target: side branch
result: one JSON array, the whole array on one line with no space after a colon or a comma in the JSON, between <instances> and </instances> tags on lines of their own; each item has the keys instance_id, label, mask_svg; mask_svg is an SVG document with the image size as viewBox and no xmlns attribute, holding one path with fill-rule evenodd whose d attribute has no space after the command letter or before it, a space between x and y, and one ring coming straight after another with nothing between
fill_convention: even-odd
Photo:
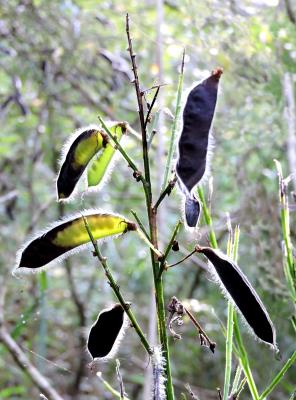
<instances>
[{"instance_id":1,"label":"side branch","mask_svg":"<svg viewBox=\"0 0 296 400\"><path fill-rule=\"evenodd\" d=\"M177 180L177 176L175 174L174 177L171 179L166 187L161 193L158 199L153 207L154 212L156 209L157 211L157 209L167 194L169 196L173 189L175 185Z\"/></svg>"},{"instance_id":2,"label":"side branch","mask_svg":"<svg viewBox=\"0 0 296 400\"><path fill-rule=\"evenodd\" d=\"M130 303L126 302L121 293L119 286L114 279L112 274L108 267L106 258L102 255L94 238L91 231L88 223L86 217L83 216L85 227L92 243L94 248L94 255L97 257L105 272L105 274L114 293L131 322L132 326L135 330L139 337L141 342L149 355L153 355L153 351L148 342L137 321L132 311L131 312Z\"/></svg>"},{"instance_id":3,"label":"side branch","mask_svg":"<svg viewBox=\"0 0 296 400\"><path fill-rule=\"evenodd\" d=\"M0 329L0 339L11 355L19 367L25 372L44 395L50 400L63 400L63 399L50 384L47 380L31 363L22 350L10 335L6 328L2 327Z\"/></svg>"}]
</instances>

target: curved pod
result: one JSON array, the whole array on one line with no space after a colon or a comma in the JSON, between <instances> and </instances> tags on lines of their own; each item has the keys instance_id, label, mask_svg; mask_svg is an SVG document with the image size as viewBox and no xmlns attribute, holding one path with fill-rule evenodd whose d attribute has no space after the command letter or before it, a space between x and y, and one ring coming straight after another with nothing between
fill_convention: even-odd
<instances>
[{"instance_id":1,"label":"curved pod","mask_svg":"<svg viewBox=\"0 0 296 400\"><path fill-rule=\"evenodd\" d=\"M258 338L276 348L276 333L268 313L266 309L258 295L247 278L240 269L234 262L221 252L207 247L198 247L197 251L205 255L209 260L213 266L223 286L232 299L239 310Z\"/></svg>"},{"instance_id":2,"label":"curved pod","mask_svg":"<svg viewBox=\"0 0 296 400\"><path fill-rule=\"evenodd\" d=\"M57 181L57 185L58 199L61 200L66 199L71 196L77 183L91 159L95 156L96 153L106 146L108 142L108 138L106 134L103 130L97 127L81 128L76 135L74 140L72 140L70 146L66 145L67 149L65 151L65 158L61 166Z\"/></svg>"},{"instance_id":3,"label":"curved pod","mask_svg":"<svg viewBox=\"0 0 296 400\"><path fill-rule=\"evenodd\" d=\"M122 234L128 231L136 229L135 223L130 222L120 215L95 212L95 211L84 212L84 216L80 215L63 221L58 221L54 226L33 238L20 252L18 256L17 268L37 269L46 265L52 261L62 256L70 255L72 251L90 242L90 239L85 224L84 218L86 218L91 232L95 240L111 236Z\"/></svg>"}]
</instances>

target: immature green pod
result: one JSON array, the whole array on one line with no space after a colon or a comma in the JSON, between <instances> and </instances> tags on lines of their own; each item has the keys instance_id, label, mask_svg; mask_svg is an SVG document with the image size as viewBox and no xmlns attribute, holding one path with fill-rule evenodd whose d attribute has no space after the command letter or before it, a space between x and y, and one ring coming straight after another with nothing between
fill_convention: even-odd
<instances>
[{"instance_id":1,"label":"immature green pod","mask_svg":"<svg viewBox=\"0 0 296 400\"><path fill-rule=\"evenodd\" d=\"M179 142L179 155L177 163L176 170L179 179L183 190L189 194L196 184L197 185L204 175L206 170L210 130L216 105L219 80L223 72L221 68L218 68L212 72L211 76L200 83L190 91L183 112L183 127Z\"/></svg>"},{"instance_id":2,"label":"immature green pod","mask_svg":"<svg viewBox=\"0 0 296 400\"><path fill-rule=\"evenodd\" d=\"M192 228L196 226L198 222L200 214L201 208L201 206L199 200L193 195L189 195L187 194L185 198L185 217L188 227Z\"/></svg>"},{"instance_id":3,"label":"immature green pod","mask_svg":"<svg viewBox=\"0 0 296 400\"><path fill-rule=\"evenodd\" d=\"M230 296L237 307L258 338L276 348L276 333L268 313L254 288L240 269L234 262L221 252L207 247L198 247L197 251L205 255L209 260L213 266L224 289Z\"/></svg>"},{"instance_id":4,"label":"immature green pod","mask_svg":"<svg viewBox=\"0 0 296 400\"><path fill-rule=\"evenodd\" d=\"M127 319L123 307L118 303L111 307L100 312L96 321L92 326L89 333L87 343L87 348L93 359L105 359L112 358L115 354L119 344L124 334L125 329L127 326Z\"/></svg>"},{"instance_id":5,"label":"immature green pod","mask_svg":"<svg viewBox=\"0 0 296 400\"><path fill-rule=\"evenodd\" d=\"M57 222L48 229L38 234L21 249L17 257L17 268L36 269L44 266L62 256L63 258L70 255L82 246L88 244L90 240L85 224L84 216L87 221L90 230L95 240L105 238L109 236L119 235L128 231L136 229L136 225L118 214L104 213L94 210L89 210L75 216Z\"/></svg>"},{"instance_id":6,"label":"immature green pod","mask_svg":"<svg viewBox=\"0 0 296 400\"><path fill-rule=\"evenodd\" d=\"M105 132L96 126L88 126L90 127L80 129L74 134L74 138L70 138L70 143L67 143L63 151L64 155L57 181L57 185L58 199L61 200L69 198L73 192L77 183L91 159L95 156L96 153L106 146L108 142L108 138Z\"/></svg>"},{"instance_id":7,"label":"immature green pod","mask_svg":"<svg viewBox=\"0 0 296 400\"><path fill-rule=\"evenodd\" d=\"M102 152L99 153L92 161L88 168L87 174L88 186L92 187L100 185L107 179L112 166L112 162L114 159L114 155L116 150L113 143L111 145L110 140L106 145ZM110 125L110 123L108 127L112 133L116 136L117 140L120 141L122 137L126 130L126 123L122 122L115 122Z\"/></svg>"}]
</instances>

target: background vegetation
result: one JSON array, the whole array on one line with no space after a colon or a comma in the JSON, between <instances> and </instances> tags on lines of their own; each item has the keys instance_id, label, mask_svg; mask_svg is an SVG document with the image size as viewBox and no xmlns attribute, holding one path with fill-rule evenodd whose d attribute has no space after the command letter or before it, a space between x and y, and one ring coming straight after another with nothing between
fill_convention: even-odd
<instances>
[{"instance_id":1,"label":"background vegetation","mask_svg":"<svg viewBox=\"0 0 296 400\"><path fill-rule=\"evenodd\" d=\"M141 190L131 177L131 172L120 157L109 183L102 192L90 194L62 207L57 203L54 184L62 145L76 128L97 122L98 112L107 119L126 120L136 129L137 111L125 36L125 13L130 12L132 34L142 83L147 89L156 83L164 83L153 123L157 130L153 150L155 154L152 170L156 190L161 181L174 110L179 68L184 46L186 50L184 85L186 90L220 64L224 69L214 126L215 147L211 170L213 177L212 215L220 246L225 252L227 236L227 213L241 229L239 254L240 264L264 300L277 329L279 346L284 360L295 350L295 335L289 318L294 311L286 287L282 264L282 239L279 216L277 175L273 159L281 160L285 177L296 169L295 120L294 100L296 69L296 8L292 1L262 0L215 0L151 1L51 0L0 0L0 19L0 138L0 258L1 290L6 287L5 323L13 337L30 359L65 399L113 399L100 380L87 369L88 357L85 351L85 333L100 311L114 300L96 260L84 252L40 275L30 275L18 280L11 276L16 251L28 236L65 213L94 206L131 216L131 207L144 216ZM217 399L216 387L222 386L224 377L224 339L219 320L226 321L227 306L219 290L209 279L200 256L172 270L165 277L166 304L173 294L189 302L218 348L214 355L199 345L198 336L188 322L181 329L183 340L175 342L170 337L173 375L178 399L187 382L202 399ZM147 333L153 319L149 253L136 238L127 235L119 240L106 242L103 249L126 296L134 305L136 313ZM142 399L148 360L136 336L130 328L120 348L121 373L130 399ZM0 342L0 399L38 399L39 392ZM241 326L258 389L265 387L282 365L267 347L256 342ZM172 228L180 215L180 197L176 189L162 205L160 241L167 243ZM281 384L269 398L273 400L288 399L295 389L295 367L292 367ZM207 244L207 230L202 228L194 234L181 230L181 252L192 249L196 239ZM116 389L115 360L101 366L102 374ZM139 159L141 151L138 139L131 135L125 145L134 159ZM295 215L291 212L292 241L295 241ZM249 392L245 390L240 398L249 399ZM294 178L289 188L293 190L296 186ZM290 204L296 203L292 192Z\"/></svg>"}]
</instances>

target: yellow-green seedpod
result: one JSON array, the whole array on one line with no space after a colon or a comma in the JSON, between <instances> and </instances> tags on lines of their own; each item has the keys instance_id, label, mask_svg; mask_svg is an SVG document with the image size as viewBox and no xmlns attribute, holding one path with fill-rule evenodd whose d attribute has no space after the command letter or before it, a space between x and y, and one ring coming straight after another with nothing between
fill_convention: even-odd
<instances>
[{"instance_id":1,"label":"yellow-green seedpod","mask_svg":"<svg viewBox=\"0 0 296 400\"><path fill-rule=\"evenodd\" d=\"M76 137L69 146L66 145L67 149L64 151L65 157L60 170L57 181L58 200L66 199L72 194L77 183L91 159L102 149L108 144L108 138L102 129L94 126L90 126L92 127L80 129L76 135Z\"/></svg>"},{"instance_id":2,"label":"yellow-green seedpod","mask_svg":"<svg viewBox=\"0 0 296 400\"><path fill-rule=\"evenodd\" d=\"M111 145L110 141L98 156L93 160L88 169L87 178L88 182L88 186L91 187L97 186L101 183L108 173L108 170L116 150L113 143ZM116 136L118 141L120 141L124 132L126 131L126 123L118 123L109 126L110 131Z\"/></svg>"},{"instance_id":3,"label":"yellow-green seedpod","mask_svg":"<svg viewBox=\"0 0 296 400\"><path fill-rule=\"evenodd\" d=\"M135 224L127 220L122 216L109 213L101 213L94 211L84 212L84 216L80 215L64 221L60 221L52 228L39 235L27 244L20 254L18 268L25 268L34 269L42 267L61 256L67 255L66 253L70 252L75 249L90 242L90 238L85 225L85 219L95 241L96 240L116 235L119 235L132 230L136 230Z\"/></svg>"}]
</instances>

